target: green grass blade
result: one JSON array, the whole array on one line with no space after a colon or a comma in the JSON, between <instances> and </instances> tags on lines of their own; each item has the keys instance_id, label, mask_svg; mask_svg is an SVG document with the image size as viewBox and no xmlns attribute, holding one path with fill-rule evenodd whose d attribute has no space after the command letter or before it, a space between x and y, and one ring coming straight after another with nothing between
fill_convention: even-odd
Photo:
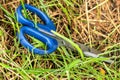
<instances>
[{"instance_id":1,"label":"green grass blade","mask_svg":"<svg viewBox=\"0 0 120 80\"><path fill-rule=\"evenodd\" d=\"M61 35L58 33L54 31L51 31L52 33L62 38L66 41L70 43L73 47L75 47L78 52L80 53L82 60L84 60L84 56L82 51L79 46L69 39L65 37L62 35Z\"/></svg>"}]
</instances>

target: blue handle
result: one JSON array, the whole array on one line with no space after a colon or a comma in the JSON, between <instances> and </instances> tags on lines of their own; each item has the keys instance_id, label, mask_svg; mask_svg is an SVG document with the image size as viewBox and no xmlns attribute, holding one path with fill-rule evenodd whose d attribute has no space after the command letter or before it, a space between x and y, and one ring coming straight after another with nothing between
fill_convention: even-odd
<instances>
[{"instance_id":1,"label":"blue handle","mask_svg":"<svg viewBox=\"0 0 120 80\"><path fill-rule=\"evenodd\" d=\"M38 15L39 18L43 21L45 26L48 27L48 25L50 29L55 31L56 29L55 25L54 24L47 15L35 7L31 6L32 5L25 4L24 7L31 12L37 15ZM19 22L24 25L31 27L34 27L35 25L33 21L27 19L23 16L22 11L23 7L21 5L17 8L16 13L16 14L18 22ZM41 24L37 23L40 25L43 25Z\"/></svg>"},{"instance_id":2,"label":"blue handle","mask_svg":"<svg viewBox=\"0 0 120 80\"><path fill-rule=\"evenodd\" d=\"M35 28L35 26L34 22L23 17L22 10L23 9L21 5L17 8L16 14L18 22L20 22L22 25L23 23L23 25L20 30L20 31L17 36L20 41L20 42L23 46L27 48L32 52L36 54L49 54L53 52L57 49L58 45L58 43L56 39L50 37L45 34L41 33L40 31ZM44 24L45 25L38 23L37 22L37 26L42 29L49 32L52 30L54 30L55 32L56 29L54 24L50 19L48 16L38 9L30 5L25 4L25 8L32 12L32 13L37 14L40 19L43 20ZM26 34L35 38L41 41L45 44L46 44L47 48L47 50L44 50L36 48L28 42L29 41L25 38L25 34Z\"/></svg>"},{"instance_id":3,"label":"blue handle","mask_svg":"<svg viewBox=\"0 0 120 80\"><path fill-rule=\"evenodd\" d=\"M27 48L32 52L38 54L48 54L53 52L57 49L58 45L58 43L55 39L51 38L50 37L45 35L46 34L43 34L37 30L37 29L26 26L24 26L20 29L20 33L18 34L18 38L19 38L22 45ZM27 34L34 37L35 38L41 41L47 45L47 50L43 50L36 48L30 44L26 38L25 38L24 34Z\"/></svg>"}]
</instances>

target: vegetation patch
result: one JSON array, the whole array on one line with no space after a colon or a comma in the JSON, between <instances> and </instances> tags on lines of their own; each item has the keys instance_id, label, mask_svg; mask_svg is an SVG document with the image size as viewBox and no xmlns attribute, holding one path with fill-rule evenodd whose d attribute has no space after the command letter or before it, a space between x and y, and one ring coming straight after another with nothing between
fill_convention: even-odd
<instances>
[{"instance_id":1,"label":"vegetation patch","mask_svg":"<svg viewBox=\"0 0 120 80\"><path fill-rule=\"evenodd\" d=\"M0 3L0 80L7 80L11 79L15 80L16 79L25 80L29 80L29 79L33 80L35 79L42 80L46 79L47 80L70 80L74 79L79 80L119 80L120 78L120 1L118 0L1 0ZM64 38L69 42L75 47L76 47L76 51L72 51L63 46L59 47L56 51L49 55L36 55L30 52L20 44L20 43L16 36L20 29L22 25L16 21L15 11L19 4L23 4L25 3L30 4L36 7L45 13L49 16L56 26L57 30L54 33ZM83 44L96 49L102 52L101 56L106 56L107 58L99 58L85 57L81 52L81 48L77 48L79 47L74 43L83 43ZM41 21L37 16L30 13L31 12L26 12L27 16L27 18L31 19L35 22L41 22ZM37 40L33 38L28 38L28 40L34 45L38 47L43 46L44 48L44 44ZM111 58L115 61L111 64L104 63L103 60L108 60L106 59Z\"/></svg>"}]
</instances>

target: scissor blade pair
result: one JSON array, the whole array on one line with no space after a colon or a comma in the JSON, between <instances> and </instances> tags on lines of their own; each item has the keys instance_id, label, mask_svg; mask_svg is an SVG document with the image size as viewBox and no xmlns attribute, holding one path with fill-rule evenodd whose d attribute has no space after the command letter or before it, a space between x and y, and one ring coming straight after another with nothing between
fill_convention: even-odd
<instances>
[{"instance_id":1,"label":"scissor blade pair","mask_svg":"<svg viewBox=\"0 0 120 80\"><path fill-rule=\"evenodd\" d=\"M85 44L78 43L78 44L83 51L84 55L89 57L93 57L96 58L100 56L98 54L102 53L101 52L93 48L88 48L90 47L83 45ZM104 60L104 62L109 63L113 63L115 61L111 60ZM103 58L105 57L100 57Z\"/></svg>"}]
</instances>

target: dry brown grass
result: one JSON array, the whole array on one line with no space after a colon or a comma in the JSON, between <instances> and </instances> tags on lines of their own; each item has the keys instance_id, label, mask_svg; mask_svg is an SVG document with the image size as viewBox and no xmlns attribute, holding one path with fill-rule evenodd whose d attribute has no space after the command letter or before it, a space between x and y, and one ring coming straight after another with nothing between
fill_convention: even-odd
<instances>
[{"instance_id":1,"label":"dry brown grass","mask_svg":"<svg viewBox=\"0 0 120 80\"><path fill-rule=\"evenodd\" d=\"M108 54L111 56L115 55L117 55L119 56L120 52L120 4L119 0L83 0L83 2L80 2L80 0L74 1L76 0L72 0L73 6L69 5L66 4L63 0L59 0L56 4L61 3L66 10L67 10L67 15L64 11L60 6L46 7L48 14L54 22L57 28L57 32L66 36L66 37L70 37L67 32L66 27L69 29L71 37L75 42L79 42L84 44L95 48L103 52L115 50L117 49L115 48L119 49L119 51L116 52L114 51ZM16 49L16 47L14 47L14 41L13 41L16 35L14 35L14 30L11 24L8 24L2 21L5 20L9 21L8 18L6 18L4 13L1 9L0 11L0 31L1 29L4 33L3 36L0 36L0 50L8 49L11 51L10 57L12 57L12 55ZM4 8L10 12L11 12L11 9L15 11L15 10L18 6L20 4L20 0L1 0L0 3ZM34 4L34 1L32 0L25 0L26 3L29 3L35 5L44 11L44 9L38 6L40 4L38 3ZM26 49L20 48L19 52L21 52L28 53ZM15 60L15 62L22 63L20 60L20 58L19 58ZM46 4L49 4L49 1L53 1L51 0L47 0L43 2ZM1 66L0 68L1 70ZM4 70L3 71L4 73Z\"/></svg>"},{"instance_id":2,"label":"dry brown grass","mask_svg":"<svg viewBox=\"0 0 120 80\"><path fill-rule=\"evenodd\" d=\"M67 6L64 2L60 1L59 2L63 4L63 8L64 6L68 11L69 16L70 20L69 21L66 15L63 11L62 9L57 6L53 8L48 8L49 14L52 18L56 24L57 30L59 33L63 34L68 37L68 35L65 29L65 28L67 25L70 30L70 33L72 38L75 42L79 42L87 44L96 48L97 46L101 51L105 51L109 49L109 46L113 46L111 45L120 43L120 28L119 26L120 22L119 5L117 0L117 3L113 2L109 0L101 0L93 1L95 0L91 0L87 2L85 1L83 1L83 3L79 5L76 3L74 3L74 6ZM1 1L0 2L6 10L11 11L11 9L15 10L15 8L19 5L20 1L20 0L15 1L13 0L8 0L4 1L5 0ZM0 17L1 19L5 19L4 14L3 16L3 11L0 10ZM8 25L7 27L5 26L6 27L1 27L6 30L7 33L11 33L10 30L11 29L7 29ZM31 0L26 0L26 3L30 3L32 4L35 2L29 1ZM7 36L16 36L11 34L10 34ZM4 23L2 22L0 23L4 25ZM12 27L10 24L9 27L13 28ZM80 16L78 16L74 15L76 14ZM10 46L12 45L7 45Z\"/></svg>"},{"instance_id":3,"label":"dry brown grass","mask_svg":"<svg viewBox=\"0 0 120 80\"><path fill-rule=\"evenodd\" d=\"M74 6L67 6L64 2L60 1L59 2L63 4L63 8L64 7L68 10L69 20L68 19L66 15L63 11L62 9L57 6L53 8L49 8L48 6L48 10L49 14L56 24L57 30L59 33L63 34L68 37L68 35L65 29L65 28L67 25L70 30L70 33L72 38L75 42L79 42L87 44L96 48L98 47L101 51L105 51L109 49L109 47L113 45L114 44L119 44L120 40L120 26L119 28L120 21L119 6L119 2L118 0L116 4L114 1L106 0L90 0L88 1L89 2L83 1L83 3L79 4L77 2L73 1L74 2ZM0 2L6 10L11 11L12 8L14 11L19 4L20 2L20 0L15 0L17 1L11 0L5 0L7 1L2 0ZM1 15L0 13L0 18L3 19L5 18L2 11L0 9ZM27 0L24 2L33 4L35 2L28 0ZM11 33L9 29L3 27L3 29L5 29L7 33ZM16 36L11 34L10 34L7 36ZM9 27L10 27L12 28L13 27L9 25ZM75 15L77 14L78 16ZM3 24L5 23L0 23ZM10 44L9 46L11 46Z\"/></svg>"}]
</instances>

